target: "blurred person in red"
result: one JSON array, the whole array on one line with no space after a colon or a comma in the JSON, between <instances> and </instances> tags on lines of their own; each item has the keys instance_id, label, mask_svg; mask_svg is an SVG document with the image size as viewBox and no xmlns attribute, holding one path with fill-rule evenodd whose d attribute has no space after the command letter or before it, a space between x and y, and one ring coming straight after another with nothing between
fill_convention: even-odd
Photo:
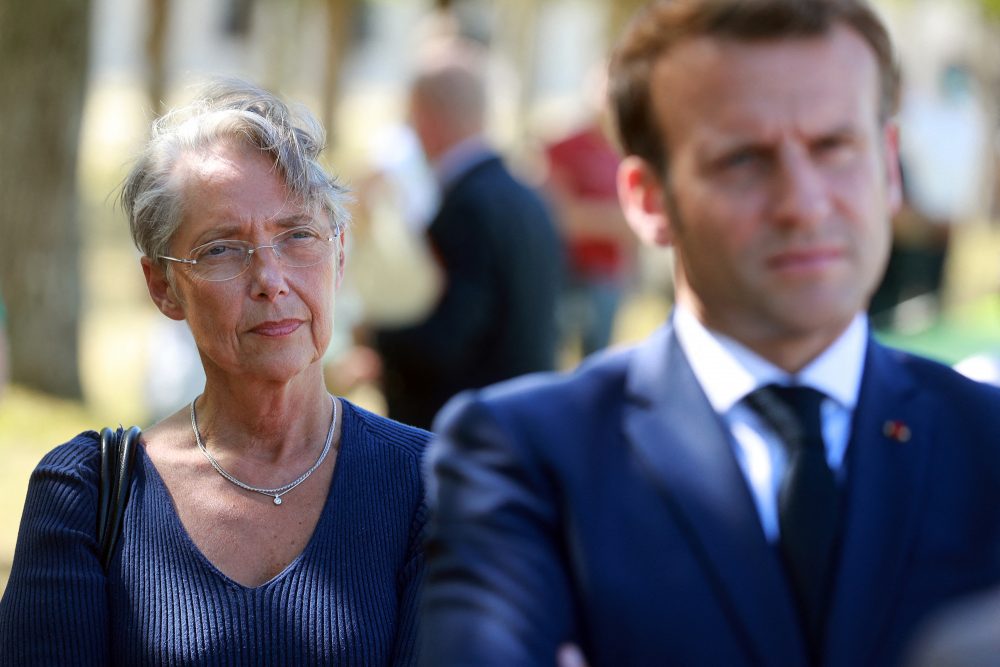
<instances>
[{"instance_id":1,"label":"blurred person in red","mask_svg":"<svg viewBox=\"0 0 1000 667\"><path fill-rule=\"evenodd\" d=\"M617 196L616 176L621 157L609 141L603 126L606 71L602 68L594 68L589 77L587 104L590 108L581 126L545 147L548 169L546 190L553 205L566 249L566 283L561 311L563 334L571 340L579 336L581 355L586 356L607 346L612 338L616 314L632 272L636 241L624 218Z\"/></svg>"}]
</instances>

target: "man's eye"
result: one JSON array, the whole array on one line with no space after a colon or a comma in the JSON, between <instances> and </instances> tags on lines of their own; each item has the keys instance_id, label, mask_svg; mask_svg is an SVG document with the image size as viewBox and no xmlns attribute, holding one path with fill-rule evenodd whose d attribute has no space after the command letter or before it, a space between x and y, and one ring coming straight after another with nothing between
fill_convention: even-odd
<instances>
[{"instance_id":1,"label":"man's eye","mask_svg":"<svg viewBox=\"0 0 1000 667\"><path fill-rule=\"evenodd\" d=\"M736 168L761 164L763 160L763 156L760 151L748 150L744 150L731 154L723 159L722 165L727 168Z\"/></svg>"},{"instance_id":2,"label":"man's eye","mask_svg":"<svg viewBox=\"0 0 1000 667\"><path fill-rule=\"evenodd\" d=\"M823 140L814 145L813 150L814 154L825 157L836 156L846 156L850 154L856 143L844 137L831 137Z\"/></svg>"}]
</instances>

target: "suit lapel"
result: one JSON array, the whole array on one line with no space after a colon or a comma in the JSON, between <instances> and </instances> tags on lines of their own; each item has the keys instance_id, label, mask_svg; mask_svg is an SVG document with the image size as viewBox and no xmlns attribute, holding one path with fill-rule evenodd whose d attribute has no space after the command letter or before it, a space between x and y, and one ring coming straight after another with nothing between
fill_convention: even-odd
<instances>
[{"instance_id":1,"label":"suit lapel","mask_svg":"<svg viewBox=\"0 0 1000 667\"><path fill-rule=\"evenodd\" d=\"M828 664L862 664L864 656L869 655L889 619L906 571L906 557L911 549L921 511L929 448L933 439L932 408L921 402L917 386L904 366L892 358L893 352L871 341L848 452L847 487L847 505L840 563L827 629Z\"/></svg>"},{"instance_id":2,"label":"suit lapel","mask_svg":"<svg viewBox=\"0 0 1000 667\"><path fill-rule=\"evenodd\" d=\"M805 654L790 593L774 551L765 540L752 498L733 454L728 431L712 409L669 327L665 327L638 348L629 368L628 401L624 418L625 432L640 462L682 528L687 532L693 552L702 560L708 577L732 623L734 631L745 647L750 664L803 665Z\"/></svg>"}]
</instances>

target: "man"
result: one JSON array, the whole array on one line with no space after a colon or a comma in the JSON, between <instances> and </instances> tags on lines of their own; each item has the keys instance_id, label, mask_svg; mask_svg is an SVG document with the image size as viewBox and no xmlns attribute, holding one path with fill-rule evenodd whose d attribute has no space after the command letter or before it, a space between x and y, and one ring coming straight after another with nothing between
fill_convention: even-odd
<instances>
[{"instance_id":1,"label":"man","mask_svg":"<svg viewBox=\"0 0 1000 667\"><path fill-rule=\"evenodd\" d=\"M478 52L466 47L450 46L428 58L414 82L411 95L411 118L415 131L435 171L442 191L442 203L428 230L428 238L444 272L445 286L439 302L425 321L410 327L377 332L376 345L384 360L384 388L391 417L426 429L441 406L458 391L554 367L557 335L555 316L560 266L559 242L553 223L538 195L514 179L483 137L485 117L485 90Z\"/></svg>"},{"instance_id":2,"label":"man","mask_svg":"<svg viewBox=\"0 0 1000 667\"><path fill-rule=\"evenodd\" d=\"M863 0L659 0L638 15L616 48L610 70L611 95L626 156L619 172L619 194L627 218L643 240L675 249L677 304L669 323L636 348L592 358L571 376L536 377L461 396L441 413L432 464L436 513L430 541L424 624L424 665L550 665L563 642L578 644L590 666L670 665L881 666L896 665L921 620L940 606L1000 581L1000 393L929 361L884 348L870 338L863 311L887 260L890 216L901 200L892 112L896 86L891 47L884 28Z\"/></svg>"}]
</instances>

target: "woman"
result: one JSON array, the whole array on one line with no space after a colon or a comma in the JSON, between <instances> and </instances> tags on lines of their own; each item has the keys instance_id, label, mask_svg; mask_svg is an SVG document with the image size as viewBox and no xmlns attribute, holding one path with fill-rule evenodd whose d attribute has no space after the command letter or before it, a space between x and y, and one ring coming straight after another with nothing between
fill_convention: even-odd
<instances>
[{"instance_id":1,"label":"woman","mask_svg":"<svg viewBox=\"0 0 1000 667\"><path fill-rule=\"evenodd\" d=\"M0 605L0 664L35 665L251 665L413 665L416 600L424 568L421 540L426 515L418 465L427 434L369 413L327 393L320 361L331 335L333 296L343 270L344 191L319 167L322 131L306 111L296 115L271 94L238 82L213 84L199 101L156 122L150 142L124 184L122 198L152 301L167 317L188 322L207 376L203 393L187 407L144 431L120 538L107 572L100 566L95 531L99 453L97 434L87 431L47 455L32 476L8 588Z\"/></svg>"}]
</instances>

